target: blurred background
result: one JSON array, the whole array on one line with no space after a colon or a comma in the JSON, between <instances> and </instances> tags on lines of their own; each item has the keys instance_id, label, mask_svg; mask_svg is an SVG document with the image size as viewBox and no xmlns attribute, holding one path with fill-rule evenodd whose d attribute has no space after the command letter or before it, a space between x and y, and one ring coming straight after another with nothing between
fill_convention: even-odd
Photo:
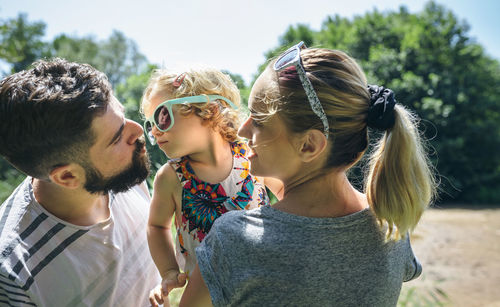
<instances>
[{"instance_id":1,"label":"blurred background","mask_svg":"<svg viewBox=\"0 0 500 307\"><path fill-rule=\"evenodd\" d=\"M471 231L485 231L492 236L484 248L500 250L500 219L489 219L499 213L500 195L500 52L500 2L491 0L465 1L363 1L359 0L343 1L322 0L254 1L217 0L211 1L110 1L0 0L0 78L27 68L37 59L55 57L88 63L107 74L117 97L126 107L128 117L142 124L138 109L140 98L152 70L159 67L176 67L188 64L200 63L222 69L231 76L241 91L242 101L246 103L251 86L269 59L302 39L308 47L320 47L344 50L359 62L367 74L369 83L383 85L394 90L398 102L414 110L422 119L420 129L427 139L432 161L440 182L440 196L434 207L447 210L443 218L460 213L466 221L480 211L484 216ZM460 295L466 297L462 272L440 273L427 277L427 284L405 287L400 306L494 306L500 306L500 295L491 291L489 300L461 300ZM25 177L0 158L0 204ZM427 242L433 231L428 228L417 228L415 250L425 254L431 247L423 245L425 241L438 251L446 250L456 238L439 246L434 239ZM153 164L153 174L167 160L162 152L148 146ZM361 189L363 164L352 170L351 177ZM500 263L498 253L492 253L492 259L483 260ZM435 265L435 258L430 257L423 268ZM500 267L493 279L500 282ZM456 289L449 285L449 281L457 281ZM424 225L430 224L429 217L424 216ZM470 267L472 274L482 268ZM450 227L441 230L441 235L450 231ZM479 298L487 295L476 289ZM444 225L440 219L435 225ZM472 237L468 231L462 235Z\"/></svg>"}]
</instances>

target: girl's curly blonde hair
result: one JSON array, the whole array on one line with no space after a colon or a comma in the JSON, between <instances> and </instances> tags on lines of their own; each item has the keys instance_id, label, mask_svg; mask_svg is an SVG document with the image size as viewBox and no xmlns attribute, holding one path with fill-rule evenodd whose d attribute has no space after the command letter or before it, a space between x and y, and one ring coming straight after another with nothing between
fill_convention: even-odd
<instances>
[{"instance_id":1,"label":"girl's curly blonde hair","mask_svg":"<svg viewBox=\"0 0 500 307\"><path fill-rule=\"evenodd\" d=\"M214 68L202 67L204 68L192 68L182 71L177 71L165 69L154 70L142 97L140 111L144 116L144 110L150 106L152 97L161 97L166 100L190 96L204 95L220 95L232 101L236 106L240 106L240 94L238 88L229 76ZM193 113L200 117L209 125L220 133L224 140L232 143L238 139L237 133L240 121L239 112L222 100L217 100L216 102L204 103L186 104L181 105L180 113L186 116Z\"/></svg>"}]
</instances>

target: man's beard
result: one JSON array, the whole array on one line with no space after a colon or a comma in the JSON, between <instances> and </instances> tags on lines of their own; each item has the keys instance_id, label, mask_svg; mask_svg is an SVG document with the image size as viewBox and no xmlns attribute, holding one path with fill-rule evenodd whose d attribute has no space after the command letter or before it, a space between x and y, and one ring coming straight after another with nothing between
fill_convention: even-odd
<instances>
[{"instance_id":1,"label":"man's beard","mask_svg":"<svg viewBox=\"0 0 500 307\"><path fill-rule=\"evenodd\" d=\"M141 151L145 144L143 139L138 139L136 143L136 149L133 154L131 165L125 170L116 175L106 178L104 178L100 172L92 165L85 167L86 177L86 182L84 187L88 192L96 194L106 194L110 191L117 193L123 192L128 190L132 187L143 182L149 175L150 167L150 162L147 154L142 154Z\"/></svg>"}]
</instances>

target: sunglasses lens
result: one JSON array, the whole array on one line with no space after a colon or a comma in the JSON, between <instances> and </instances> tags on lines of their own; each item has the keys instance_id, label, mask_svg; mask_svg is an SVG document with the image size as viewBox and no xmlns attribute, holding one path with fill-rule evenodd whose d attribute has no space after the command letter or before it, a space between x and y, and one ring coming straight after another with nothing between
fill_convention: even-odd
<instances>
[{"instance_id":1,"label":"sunglasses lens","mask_svg":"<svg viewBox=\"0 0 500 307\"><path fill-rule=\"evenodd\" d=\"M165 131L169 128L171 124L171 120L167 107L164 106L159 108L155 111L154 118L154 119L158 127L161 131Z\"/></svg>"},{"instance_id":2,"label":"sunglasses lens","mask_svg":"<svg viewBox=\"0 0 500 307\"><path fill-rule=\"evenodd\" d=\"M151 144L155 144L155 139L152 133L152 123L148 121L146 122L145 123L145 133L151 143Z\"/></svg>"},{"instance_id":3,"label":"sunglasses lens","mask_svg":"<svg viewBox=\"0 0 500 307\"><path fill-rule=\"evenodd\" d=\"M298 53L299 50L296 48L291 50L290 50L284 54L278 59L274 65L274 69L279 71L285 67L297 57Z\"/></svg>"},{"instance_id":4,"label":"sunglasses lens","mask_svg":"<svg viewBox=\"0 0 500 307\"><path fill-rule=\"evenodd\" d=\"M152 130L152 126L151 122L147 121L145 123L145 129L147 134L151 132Z\"/></svg>"}]
</instances>

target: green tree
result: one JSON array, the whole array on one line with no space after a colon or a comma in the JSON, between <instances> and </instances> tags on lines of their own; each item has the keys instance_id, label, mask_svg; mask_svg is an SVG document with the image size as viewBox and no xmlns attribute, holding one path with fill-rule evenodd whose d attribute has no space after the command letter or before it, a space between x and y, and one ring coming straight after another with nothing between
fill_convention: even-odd
<instances>
[{"instance_id":1,"label":"green tree","mask_svg":"<svg viewBox=\"0 0 500 307\"><path fill-rule=\"evenodd\" d=\"M45 31L46 25L42 22L28 22L26 14L19 14L17 18L8 19L4 21L0 21L0 59L11 65L11 69L8 73L12 73L23 70L36 60L49 55L48 47L46 43L42 41Z\"/></svg>"},{"instance_id":2,"label":"green tree","mask_svg":"<svg viewBox=\"0 0 500 307\"><path fill-rule=\"evenodd\" d=\"M125 81L129 76L140 73L146 68L148 63L146 57L140 53L135 42L125 37L124 33L114 30L109 39L100 43L96 66L107 75L112 85L115 86Z\"/></svg>"},{"instance_id":3,"label":"green tree","mask_svg":"<svg viewBox=\"0 0 500 307\"><path fill-rule=\"evenodd\" d=\"M133 75L139 74L147 67L148 62L145 56L141 54L135 42L129 39L122 33L115 30L108 39L97 41L91 36L80 38L67 36L66 34L62 34L56 37L51 44L53 56L64 58L71 61L88 63L95 67L106 74L113 87L115 87L120 84L126 82L127 78Z\"/></svg>"},{"instance_id":4,"label":"green tree","mask_svg":"<svg viewBox=\"0 0 500 307\"><path fill-rule=\"evenodd\" d=\"M80 38L76 37L72 37L65 34L60 34L54 38L51 44L53 56L63 58L71 61L83 63L87 63L97 68L99 49L99 45L95 38L91 36Z\"/></svg>"},{"instance_id":5,"label":"green tree","mask_svg":"<svg viewBox=\"0 0 500 307\"><path fill-rule=\"evenodd\" d=\"M230 76L233 81L237 86L240 92L241 100L241 104L243 108L246 108L248 104L248 98L250 90L250 87L246 85L244 80L242 76L238 74L231 73L230 71L224 70L222 72Z\"/></svg>"}]
</instances>

